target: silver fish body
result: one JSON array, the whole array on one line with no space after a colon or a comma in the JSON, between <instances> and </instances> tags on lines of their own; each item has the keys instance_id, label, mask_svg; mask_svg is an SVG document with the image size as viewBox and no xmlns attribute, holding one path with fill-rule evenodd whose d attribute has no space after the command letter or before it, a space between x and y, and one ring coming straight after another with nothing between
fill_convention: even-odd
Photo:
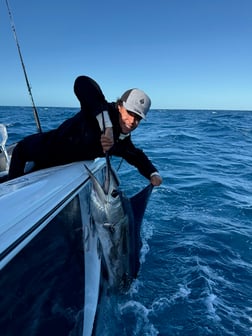
<instances>
[{"instance_id":1,"label":"silver fish body","mask_svg":"<svg viewBox=\"0 0 252 336\"><path fill-rule=\"evenodd\" d=\"M133 227L136 223L131 200L127 198L119 188L119 183L112 168L107 166L106 177L105 183L107 188L102 187L97 179L87 167L86 168L90 176L92 182L92 186L90 200L90 209L92 218L97 231L102 250L102 254L107 274L108 285L110 289L115 290L124 291L128 289L133 279L136 275L136 259L139 259L139 254L140 224L137 228ZM145 202L143 209L144 212L147 202ZM140 217L140 221L142 220L143 214ZM149 192L147 197L149 197Z\"/></svg>"}]
</instances>

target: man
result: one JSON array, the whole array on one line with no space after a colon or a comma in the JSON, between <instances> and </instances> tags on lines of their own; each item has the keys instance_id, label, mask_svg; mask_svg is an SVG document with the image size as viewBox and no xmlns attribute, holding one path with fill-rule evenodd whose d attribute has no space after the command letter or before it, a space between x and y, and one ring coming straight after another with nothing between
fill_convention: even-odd
<instances>
[{"instance_id":1,"label":"man","mask_svg":"<svg viewBox=\"0 0 252 336\"><path fill-rule=\"evenodd\" d=\"M132 143L130 134L139 124L140 120L145 118L151 104L150 98L142 91L138 89L132 89L125 92L117 102L108 103L105 98L102 91L97 83L92 79L86 76L80 76L75 80L74 87L74 91L80 102L81 108L80 112L71 118L62 123L57 129L42 133L34 134L26 137L17 144L13 151L10 165L9 176L9 180L24 175L25 166L26 162L31 161L35 162L35 169L40 169L82 160L91 160L97 157L103 157L107 151L111 155L119 156L123 158L129 163L137 168L141 174L151 181L154 186L158 186L162 183L162 179L156 168L147 157L142 150L136 148Z\"/></svg>"}]
</instances>

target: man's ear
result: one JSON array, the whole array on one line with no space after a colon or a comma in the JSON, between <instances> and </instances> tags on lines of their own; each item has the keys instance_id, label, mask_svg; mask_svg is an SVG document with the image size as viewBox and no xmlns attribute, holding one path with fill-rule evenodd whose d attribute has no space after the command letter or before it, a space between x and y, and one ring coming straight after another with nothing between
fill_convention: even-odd
<instances>
[{"instance_id":1,"label":"man's ear","mask_svg":"<svg viewBox=\"0 0 252 336\"><path fill-rule=\"evenodd\" d=\"M122 107L121 105L118 105L118 109L119 113L121 113Z\"/></svg>"}]
</instances>

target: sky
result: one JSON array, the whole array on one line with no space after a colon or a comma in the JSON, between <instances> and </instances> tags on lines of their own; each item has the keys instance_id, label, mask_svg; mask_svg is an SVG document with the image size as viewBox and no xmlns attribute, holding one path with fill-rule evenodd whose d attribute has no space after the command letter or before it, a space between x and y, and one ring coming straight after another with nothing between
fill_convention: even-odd
<instances>
[{"instance_id":1,"label":"sky","mask_svg":"<svg viewBox=\"0 0 252 336\"><path fill-rule=\"evenodd\" d=\"M79 107L79 103L73 92L73 82L78 75L87 75L95 79L100 85L108 101L115 101L128 89L136 87L142 89L151 97L153 109L205 109L252 110L252 0L123 0L73 0L69 1L51 0L36 1L32 0L8 0L14 21L22 56L36 106ZM5 0L0 0L0 106L30 106L31 102L11 26Z\"/></svg>"}]
</instances>

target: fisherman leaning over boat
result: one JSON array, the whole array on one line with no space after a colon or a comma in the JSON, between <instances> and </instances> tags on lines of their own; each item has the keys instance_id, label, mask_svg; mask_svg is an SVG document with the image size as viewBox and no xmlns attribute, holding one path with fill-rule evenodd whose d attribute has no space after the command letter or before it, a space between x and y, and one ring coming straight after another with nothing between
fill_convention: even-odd
<instances>
[{"instance_id":1,"label":"fisherman leaning over boat","mask_svg":"<svg viewBox=\"0 0 252 336\"><path fill-rule=\"evenodd\" d=\"M152 185L159 186L162 182L162 178L155 167L147 157L143 151L135 147L131 140L130 133L138 126L140 121L145 118L151 104L150 98L142 91L138 89L131 89L125 92L117 102L108 103L105 98L98 84L92 79L86 76L80 76L75 80L74 87L74 91L80 102L81 108L80 112L71 118L62 123L58 128L47 132L34 134L26 137L17 144L12 154L9 173L9 180L23 175L26 162L34 161L36 170L83 160L91 160L105 155L108 150L110 155L119 156L123 158L129 163L137 168L141 174L151 181Z\"/></svg>"}]
</instances>

